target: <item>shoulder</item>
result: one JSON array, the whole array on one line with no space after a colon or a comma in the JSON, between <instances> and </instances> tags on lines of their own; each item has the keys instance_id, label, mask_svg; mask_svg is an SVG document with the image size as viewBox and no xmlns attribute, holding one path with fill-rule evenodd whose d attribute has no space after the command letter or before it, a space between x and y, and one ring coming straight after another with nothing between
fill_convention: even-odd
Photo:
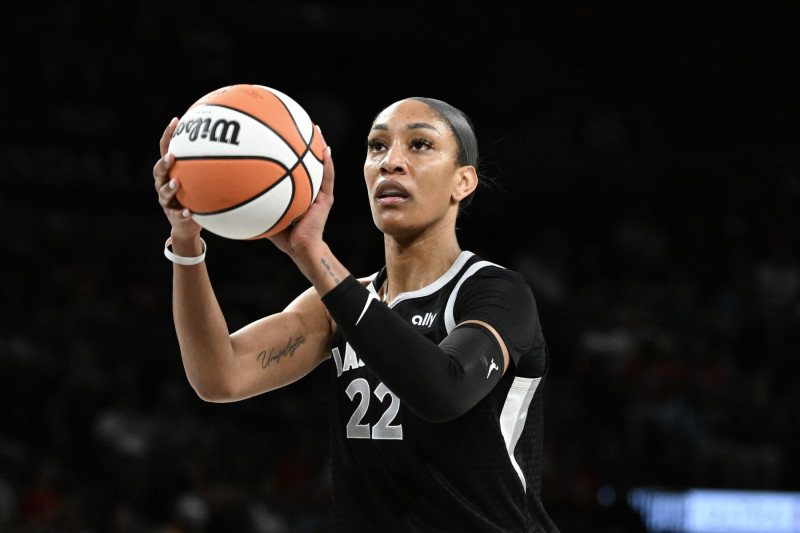
<instances>
[{"instance_id":1,"label":"shoulder","mask_svg":"<svg viewBox=\"0 0 800 533\"><path fill-rule=\"evenodd\" d=\"M530 286L521 273L510 269L500 264L486 260L474 254L462 269L460 275L460 283L468 285L484 285L488 284L500 287L505 287L509 290L519 290L530 291Z\"/></svg>"},{"instance_id":2,"label":"shoulder","mask_svg":"<svg viewBox=\"0 0 800 533\"><path fill-rule=\"evenodd\" d=\"M467 317L471 318L497 316L504 320L510 315L525 317L536 317L537 312L532 290L527 282L520 273L474 256L472 260L461 270L458 280L450 296L447 311L448 323L455 324Z\"/></svg>"}]
</instances>

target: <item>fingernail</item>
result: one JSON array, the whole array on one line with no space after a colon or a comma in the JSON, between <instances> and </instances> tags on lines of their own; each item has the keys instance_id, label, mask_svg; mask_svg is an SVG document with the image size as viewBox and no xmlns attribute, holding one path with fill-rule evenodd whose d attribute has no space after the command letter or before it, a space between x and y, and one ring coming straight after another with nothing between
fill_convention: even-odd
<instances>
[{"instance_id":1,"label":"fingernail","mask_svg":"<svg viewBox=\"0 0 800 533\"><path fill-rule=\"evenodd\" d=\"M164 155L163 159L165 163L169 165L174 157L172 153L170 152L168 152L168 153Z\"/></svg>"},{"instance_id":2,"label":"fingernail","mask_svg":"<svg viewBox=\"0 0 800 533\"><path fill-rule=\"evenodd\" d=\"M190 213L189 209L184 209L182 213L182 214L184 218L188 218L189 217L191 213Z\"/></svg>"},{"instance_id":3,"label":"fingernail","mask_svg":"<svg viewBox=\"0 0 800 533\"><path fill-rule=\"evenodd\" d=\"M168 183L170 189L173 190L176 188L176 181L173 179L171 179Z\"/></svg>"}]
</instances>

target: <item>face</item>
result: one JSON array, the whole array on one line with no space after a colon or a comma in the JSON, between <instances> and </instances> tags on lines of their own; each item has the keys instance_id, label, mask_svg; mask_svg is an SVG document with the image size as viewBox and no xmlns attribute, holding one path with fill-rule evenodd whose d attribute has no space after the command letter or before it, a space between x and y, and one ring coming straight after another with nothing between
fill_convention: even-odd
<instances>
[{"instance_id":1,"label":"face","mask_svg":"<svg viewBox=\"0 0 800 533\"><path fill-rule=\"evenodd\" d=\"M426 104L413 100L404 100L387 107L376 118L369 133L364 172L374 222L384 233L397 236L412 236L438 228L454 227L458 208L458 201L470 191L469 176L465 179L464 174L474 173L471 167L459 167L456 162L457 141L447 122Z\"/></svg>"}]
</instances>

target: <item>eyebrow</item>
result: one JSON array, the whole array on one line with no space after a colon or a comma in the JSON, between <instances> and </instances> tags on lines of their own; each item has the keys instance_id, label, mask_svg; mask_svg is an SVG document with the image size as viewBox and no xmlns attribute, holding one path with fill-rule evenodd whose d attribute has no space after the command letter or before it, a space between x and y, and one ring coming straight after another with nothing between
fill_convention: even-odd
<instances>
[{"instance_id":1,"label":"eyebrow","mask_svg":"<svg viewBox=\"0 0 800 533\"><path fill-rule=\"evenodd\" d=\"M422 122L414 122L416 123L411 123L406 126L406 130L425 129L429 129L441 134L441 133L436 127L431 124ZM384 123L372 125L371 131L377 130L388 131L388 126Z\"/></svg>"}]
</instances>

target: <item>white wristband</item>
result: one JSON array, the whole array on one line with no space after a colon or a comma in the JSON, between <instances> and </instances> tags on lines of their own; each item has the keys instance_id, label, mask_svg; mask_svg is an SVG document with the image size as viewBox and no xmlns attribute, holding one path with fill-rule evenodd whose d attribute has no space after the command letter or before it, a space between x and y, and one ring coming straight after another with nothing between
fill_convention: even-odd
<instances>
[{"instance_id":1,"label":"white wristband","mask_svg":"<svg viewBox=\"0 0 800 533\"><path fill-rule=\"evenodd\" d=\"M202 251L201 255L194 257L188 257L180 256L170 251L169 248L172 243L172 239L170 236L165 243L164 254L168 259L174 263L182 265L195 265L204 261L206 254L206 242L201 237L200 239L202 246Z\"/></svg>"}]
</instances>

